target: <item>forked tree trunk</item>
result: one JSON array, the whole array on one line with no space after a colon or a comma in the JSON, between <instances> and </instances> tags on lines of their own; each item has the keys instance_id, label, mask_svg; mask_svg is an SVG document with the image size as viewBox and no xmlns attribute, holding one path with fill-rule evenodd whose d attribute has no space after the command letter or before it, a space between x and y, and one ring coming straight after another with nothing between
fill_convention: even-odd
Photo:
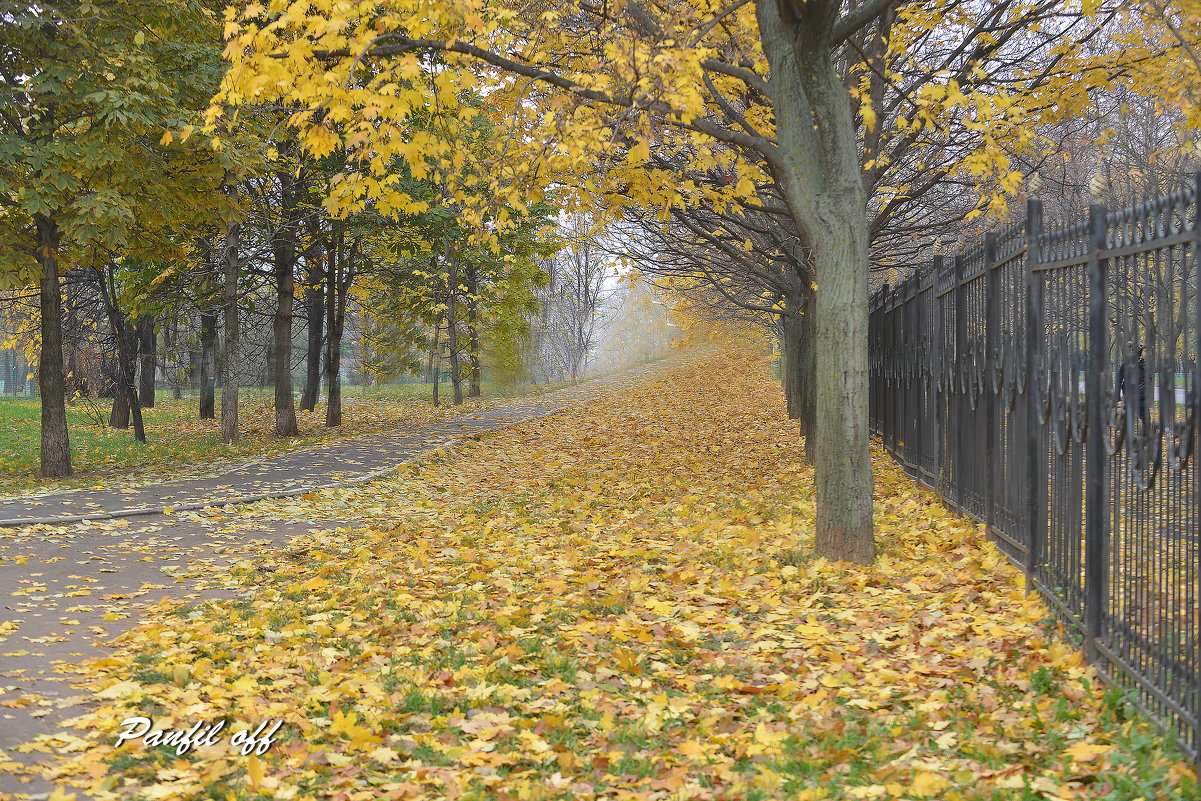
<instances>
[{"instance_id":1,"label":"forked tree trunk","mask_svg":"<svg viewBox=\"0 0 1201 801\"><path fill-rule=\"evenodd\" d=\"M123 316L116 307L114 297L113 302L113 327L118 333L118 362L120 375L118 397L124 399L122 412L124 417L123 425L112 427L127 428L130 416L132 418L135 438L139 443L147 442L141 411L141 405L136 391L134 367L138 340L136 329L132 322L127 319L121 320ZM118 413L114 402L114 416Z\"/></svg>"},{"instance_id":2,"label":"forked tree trunk","mask_svg":"<svg viewBox=\"0 0 1201 801\"><path fill-rule=\"evenodd\" d=\"M140 366L139 371L139 400L142 408L152 408L155 403L155 391L157 344L155 329L155 317L151 314L144 314L140 319L138 325Z\"/></svg>"},{"instance_id":3,"label":"forked tree trunk","mask_svg":"<svg viewBox=\"0 0 1201 801\"><path fill-rule=\"evenodd\" d=\"M136 364L138 339L136 330L130 321L126 320L117 308L114 300L109 300L106 294L106 308L117 349L117 387L113 399L108 426L115 429L126 429L130 428L131 412L131 395L130 390L134 385L133 365ZM101 281L106 280L101 273Z\"/></svg>"},{"instance_id":4,"label":"forked tree trunk","mask_svg":"<svg viewBox=\"0 0 1201 801\"><path fill-rule=\"evenodd\" d=\"M217 315L210 313L205 313L200 316L201 324L200 342L201 346L200 363L200 384L199 417L203 419L215 419L215 362L217 339L216 331L217 325Z\"/></svg>"},{"instance_id":5,"label":"forked tree trunk","mask_svg":"<svg viewBox=\"0 0 1201 801\"><path fill-rule=\"evenodd\" d=\"M41 349L39 361L39 390L41 394L40 469L42 477L64 477L72 474L66 412L66 393L62 341L62 303L58 272L58 251L61 234L53 218L38 213L34 217L37 240L36 256L41 269L39 288Z\"/></svg>"},{"instance_id":6,"label":"forked tree trunk","mask_svg":"<svg viewBox=\"0 0 1201 801\"><path fill-rule=\"evenodd\" d=\"M226 228L223 261L223 290L224 334L219 365L222 388L221 405L221 427L222 441L228 445L239 440L239 400L241 361L241 338L238 296L239 256L241 233L241 223L231 221ZM235 201L237 196L237 184L227 184L226 191Z\"/></svg>"},{"instance_id":7,"label":"forked tree trunk","mask_svg":"<svg viewBox=\"0 0 1201 801\"><path fill-rule=\"evenodd\" d=\"M135 437L139 443L146 443L146 438L140 404L137 394L135 380L135 368L139 339L134 324L118 307L118 296L113 275L116 266L110 265L96 275L99 285L100 295L117 347L118 381L109 423L110 427L123 429L129 427L129 420L132 415Z\"/></svg>"},{"instance_id":8,"label":"forked tree trunk","mask_svg":"<svg viewBox=\"0 0 1201 801\"><path fill-rule=\"evenodd\" d=\"M876 554L872 516L873 491L867 419L868 381L867 325L868 234L865 191L861 177L856 127L847 90L834 64L834 24L841 4L832 0L756 2L761 41L771 69L771 86L779 149L771 165L799 232L812 244L817 286L815 303L816 389L815 475L817 510L815 551L828 559L870 563Z\"/></svg>"}]
</instances>

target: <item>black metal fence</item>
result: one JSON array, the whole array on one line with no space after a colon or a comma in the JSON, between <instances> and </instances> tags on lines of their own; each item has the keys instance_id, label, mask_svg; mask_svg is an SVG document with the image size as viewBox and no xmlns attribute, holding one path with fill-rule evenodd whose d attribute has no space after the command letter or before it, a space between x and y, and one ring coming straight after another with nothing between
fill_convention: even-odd
<instances>
[{"instance_id":1,"label":"black metal fence","mask_svg":"<svg viewBox=\"0 0 1201 801\"><path fill-rule=\"evenodd\" d=\"M33 370L23 356L13 349L0 350L0 397L34 397L36 388L36 383L33 377Z\"/></svg>"},{"instance_id":2,"label":"black metal fence","mask_svg":"<svg viewBox=\"0 0 1201 801\"><path fill-rule=\"evenodd\" d=\"M894 459L960 511L984 523L999 548L1021 567L1106 679L1131 690L1131 697L1178 736L1179 745L1195 759L1201 756L1201 477L1195 454L1199 427L1201 327L1200 174L1192 186L1117 212L1094 206L1077 219L1048 225L1038 201L1029 201L1026 220L985 237L981 245L953 258L937 257L899 285L881 289L871 301L871 425Z\"/></svg>"}]
</instances>

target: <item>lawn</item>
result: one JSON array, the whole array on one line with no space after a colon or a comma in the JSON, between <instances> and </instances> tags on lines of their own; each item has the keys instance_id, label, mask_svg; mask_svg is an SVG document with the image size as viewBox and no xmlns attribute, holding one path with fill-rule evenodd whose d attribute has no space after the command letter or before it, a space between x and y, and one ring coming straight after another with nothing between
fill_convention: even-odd
<instances>
[{"instance_id":1,"label":"lawn","mask_svg":"<svg viewBox=\"0 0 1201 801\"><path fill-rule=\"evenodd\" d=\"M49 480L38 477L40 400L0 398L0 495L56 486L71 486L93 482L100 477L151 475L190 465L199 465L230 458L258 456L309 446L320 441L388 431L432 421L503 403L510 399L546 393L567 385L560 383L520 387L484 382L482 398L468 399L460 407L449 406L450 386L444 383L441 408L431 406L429 385L417 383L343 388L343 425L336 429L325 428L323 403L313 413L297 411L302 436L283 440L273 435L273 400L269 388L242 390L240 418L243 439L234 446L221 443L219 420L199 420L196 395L175 400L160 391L154 407L143 411L148 441L144 446L134 439L132 430L111 429L98 421L106 421L111 400L78 401L67 406L75 477L65 480Z\"/></svg>"}]
</instances>

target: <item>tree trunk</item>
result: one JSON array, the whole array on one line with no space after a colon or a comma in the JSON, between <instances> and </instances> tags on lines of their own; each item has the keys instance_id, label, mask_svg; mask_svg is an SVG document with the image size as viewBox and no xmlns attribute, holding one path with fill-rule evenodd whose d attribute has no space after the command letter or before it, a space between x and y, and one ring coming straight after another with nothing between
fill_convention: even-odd
<instances>
[{"instance_id":1,"label":"tree trunk","mask_svg":"<svg viewBox=\"0 0 1201 801\"><path fill-rule=\"evenodd\" d=\"M115 266L110 264L97 274L101 297L117 347L118 380L109 425L114 428L128 428L131 415L133 419L135 438L139 443L146 443L146 438L135 381L135 367L139 342L137 331L133 323L119 308L113 273Z\"/></svg>"},{"instance_id":2,"label":"tree trunk","mask_svg":"<svg viewBox=\"0 0 1201 801\"><path fill-rule=\"evenodd\" d=\"M823 556L866 564L875 558L872 512L873 485L868 432L867 271L857 265L867 263L867 231L864 217L847 213L840 228L832 228L825 239L816 245L819 289L816 294L816 423L815 447L817 516L815 550Z\"/></svg>"},{"instance_id":3,"label":"tree trunk","mask_svg":"<svg viewBox=\"0 0 1201 801\"><path fill-rule=\"evenodd\" d=\"M139 340L135 327L120 311L116 304L115 293L107 293L105 297L105 305L117 350L117 386L110 412L109 427L116 429L129 429L131 419L131 398L135 396L129 391L136 386L135 382L134 367L136 363ZM104 274L100 274L100 281L106 281ZM108 291L102 285L102 292Z\"/></svg>"},{"instance_id":4,"label":"tree trunk","mask_svg":"<svg viewBox=\"0 0 1201 801\"><path fill-rule=\"evenodd\" d=\"M331 249L328 262L326 296L326 324L327 334L326 341L325 364L327 387L327 399L325 423L327 427L336 427L342 424L340 370L340 352L343 319L340 310L344 308L339 278L342 270L341 259L345 257L344 239L339 237L336 247Z\"/></svg>"},{"instance_id":5,"label":"tree trunk","mask_svg":"<svg viewBox=\"0 0 1201 801\"><path fill-rule=\"evenodd\" d=\"M779 149L770 164L801 237L812 244L817 286L815 307L816 383L815 477L817 509L815 551L826 559L870 563L875 555L872 509L873 490L868 431L867 275L868 271L868 234L865 191L860 170L856 124L851 112L850 97L833 60L833 26L840 5L832 0L755 3L761 41L771 69L771 88Z\"/></svg>"},{"instance_id":6,"label":"tree trunk","mask_svg":"<svg viewBox=\"0 0 1201 801\"><path fill-rule=\"evenodd\" d=\"M203 313L200 318L201 322L201 333L200 338L201 350L199 370L200 380L200 392L199 413L200 419L215 419L215 373L214 366L215 362L217 338L216 334L217 322L217 314L209 313Z\"/></svg>"},{"instance_id":7,"label":"tree trunk","mask_svg":"<svg viewBox=\"0 0 1201 801\"><path fill-rule=\"evenodd\" d=\"M220 355L220 376L222 388L221 407L221 429L222 441L228 445L239 440L239 401L241 358L241 347L239 305L238 301L239 253L241 234L241 223L231 221L226 228L223 261L223 289L224 335ZM226 184L226 191L236 202L237 196L237 184Z\"/></svg>"},{"instance_id":8,"label":"tree trunk","mask_svg":"<svg viewBox=\"0 0 1201 801\"><path fill-rule=\"evenodd\" d=\"M118 357L117 384L113 397L108 424L109 428L125 430L130 427L130 417L129 396L126 384L123 368Z\"/></svg>"},{"instance_id":9,"label":"tree trunk","mask_svg":"<svg viewBox=\"0 0 1201 801\"><path fill-rule=\"evenodd\" d=\"M458 336L456 313L455 308L458 279L457 260L448 256L446 260L448 272L447 313L447 321L450 368L454 405L461 405L463 398L459 361Z\"/></svg>"},{"instance_id":10,"label":"tree trunk","mask_svg":"<svg viewBox=\"0 0 1201 801\"><path fill-rule=\"evenodd\" d=\"M790 419L800 419L799 353L800 341L799 331L800 327L799 316L794 308L789 307L780 317L778 323L778 331L780 350L780 380L785 397L787 413ZM802 435L804 435L804 421L801 421Z\"/></svg>"},{"instance_id":11,"label":"tree trunk","mask_svg":"<svg viewBox=\"0 0 1201 801\"><path fill-rule=\"evenodd\" d=\"M157 343L155 331L155 317L151 314L144 314L140 319L138 325L140 365L139 401L143 408L152 408L155 403L155 392Z\"/></svg>"},{"instance_id":12,"label":"tree trunk","mask_svg":"<svg viewBox=\"0 0 1201 801\"><path fill-rule=\"evenodd\" d=\"M478 329L479 289L478 265L467 264L466 279L467 297L465 302L467 315L466 326L470 375L468 397L481 397L482 390L481 342Z\"/></svg>"},{"instance_id":13,"label":"tree trunk","mask_svg":"<svg viewBox=\"0 0 1201 801\"><path fill-rule=\"evenodd\" d=\"M325 320L329 332L325 340L325 423L330 429L342 424L342 328L347 319L341 310L346 308L341 298L337 298L337 304L332 296L327 306L327 316ZM341 295L332 285L329 293ZM331 284L336 282L336 275L331 274Z\"/></svg>"},{"instance_id":14,"label":"tree trunk","mask_svg":"<svg viewBox=\"0 0 1201 801\"><path fill-rule=\"evenodd\" d=\"M281 188L281 217L273 241L274 274L276 285L277 304L273 320L274 368L275 434L280 437L298 436L299 432L295 411L291 366L292 350L292 328L295 284L294 273L297 255L298 194L297 179L287 169L276 172Z\"/></svg>"},{"instance_id":15,"label":"tree trunk","mask_svg":"<svg viewBox=\"0 0 1201 801\"><path fill-rule=\"evenodd\" d=\"M64 477L72 474L66 412L66 394L62 340L62 308L57 259L61 235L54 219L37 213L34 218L36 227L37 247L36 257L41 267L40 290L40 305L41 351L39 361L39 388L41 398L40 468L42 477Z\"/></svg>"},{"instance_id":16,"label":"tree trunk","mask_svg":"<svg viewBox=\"0 0 1201 801\"><path fill-rule=\"evenodd\" d=\"M434 378L433 374L434 368L435 356L439 343L439 337L440 329L439 325L434 325L434 332L428 354L425 379L427 383L432 383Z\"/></svg>"},{"instance_id":17,"label":"tree trunk","mask_svg":"<svg viewBox=\"0 0 1201 801\"><path fill-rule=\"evenodd\" d=\"M330 258L330 254L326 253L317 258L309 258L306 292L307 344L306 359L306 379L300 405L301 409L311 412L315 409L320 392L322 357L323 325L325 318L325 290L322 280L322 269L323 261Z\"/></svg>"},{"instance_id":18,"label":"tree trunk","mask_svg":"<svg viewBox=\"0 0 1201 801\"><path fill-rule=\"evenodd\" d=\"M112 316L113 328L117 335L118 347L119 383L118 398L123 398L122 425L114 425L110 420L110 426L118 428L128 428L130 416L132 416L135 440L143 444L147 441L141 411L141 406L136 389L134 369L138 339L136 328L130 320L126 319L116 306L116 300L113 296ZM113 415L117 414L117 402L115 398Z\"/></svg>"},{"instance_id":19,"label":"tree trunk","mask_svg":"<svg viewBox=\"0 0 1201 801\"><path fill-rule=\"evenodd\" d=\"M432 398L433 406L437 408L440 404L440 399L441 355L439 349L440 344L441 322L440 320L435 323L434 330L434 337L430 357L432 389Z\"/></svg>"},{"instance_id":20,"label":"tree trunk","mask_svg":"<svg viewBox=\"0 0 1201 801\"><path fill-rule=\"evenodd\" d=\"M816 364L817 356L817 338L815 298L811 285L803 290L804 299L799 325L797 380L799 384L798 413L802 426L802 435L805 441L804 450L806 460L811 464L815 463L817 421L816 396L817 374Z\"/></svg>"}]
</instances>

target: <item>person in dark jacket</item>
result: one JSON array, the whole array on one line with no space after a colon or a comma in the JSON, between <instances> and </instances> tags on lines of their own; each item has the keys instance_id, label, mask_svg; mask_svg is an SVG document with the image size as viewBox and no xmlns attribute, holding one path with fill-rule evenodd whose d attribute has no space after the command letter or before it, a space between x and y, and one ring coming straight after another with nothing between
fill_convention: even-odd
<instances>
[{"instance_id":1,"label":"person in dark jacket","mask_svg":"<svg viewBox=\"0 0 1201 801\"><path fill-rule=\"evenodd\" d=\"M1147 389L1146 354L1145 345L1139 345L1138 358L1131 373L1127 376L1128 363L1124 362L1118 368L1115 386L1115 395L1119 401L1117 405L1119 409L1125 408L1126 400L1137 400L1138 415L1144 432L1149 428L1149 419L1146 390Z\"/></svg>"}]
</instances>

